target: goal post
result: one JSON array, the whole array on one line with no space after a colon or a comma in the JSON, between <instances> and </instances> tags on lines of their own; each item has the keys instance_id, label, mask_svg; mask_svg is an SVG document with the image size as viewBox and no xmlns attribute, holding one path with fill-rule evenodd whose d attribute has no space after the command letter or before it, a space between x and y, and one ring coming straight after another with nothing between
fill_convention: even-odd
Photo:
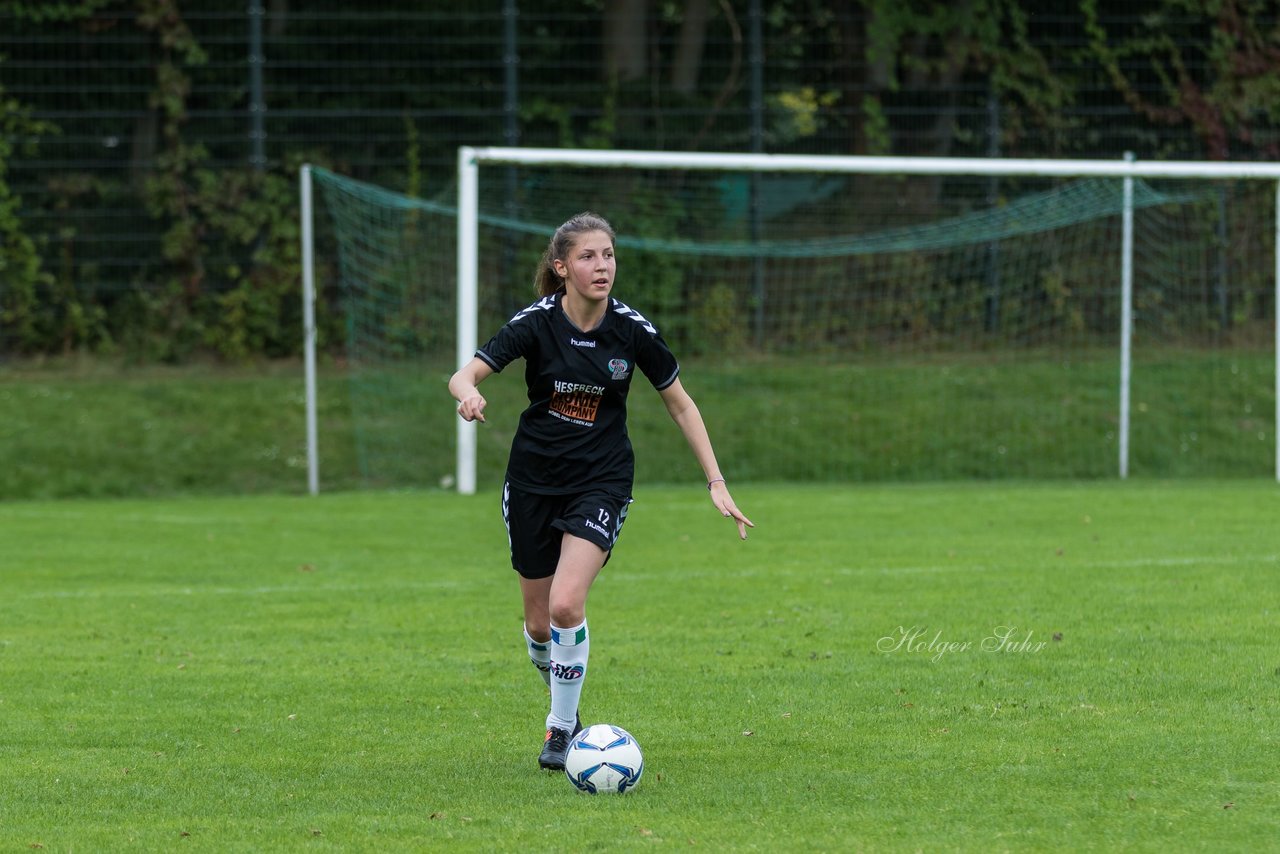
<instances>
[{"instance_id":1,"label":"goal post","mask_svg":"<svg viewBox=\"0 0 1280 854\"><path fill-rule=\"evenodd\" d=\"M313 222L314 217L312 172L310 164L303 164L299 173L301 255L304 368L304 412L307 458L307 475L308 491L312 496L319 493L318 403L315 303L314 240Z\"/></svg>"},{"instance_id":2,"label":"goal post","mask_svg":"<svg viewBox=\"0 0 1280 854\"><path fill-rule=\"evenodd\" d=\"M453 171L430 198L415 197L309 165L300 174L308 489L319 491L320 442L329 484L455 488L466 494L499 479L524 398L524 385L511 376L486 385L491 417L480 429L457 418L443 388L449 374L471 358L480 340L533 300L531 279L552 230L586 208L604 214L617 229L621 298L646 312L687 367L685 383L702 405L718 449L735 480L854 481L1156 476L1280 476L1280 294L1280 165L1254 164L804 156L462 147ZM628 419L640 478L685 480L697 469L660 406L638 393ZM315 301L319 292L342 312L342 376L342 400L317 409Z\"/></svg>"},{"instance_id":3,"label":"goal post","mask_svg":"<svg viewBox=\"0 0 1280 854\"><path fill-rule=\"evenodd\" d=\"M463 161L470 156L468 147L460 147L458 155L457 302L457 364L460 369L473 358L478 346L478 214L479 210L478 187L479 178L478 169ZM457 420L456 446L456 478L458 492L467 496L476 492L476 423L465 421L460 415ZM471 224L464 229L463 222Z\"/></svg>"},{"instance_id":4,"label":"goal post","mask_svg":"<svg viewBox=\"0 0 1280 854\"><path fill-rule=\"evenodd\" d=\"M1164 161L1141 162L1129 155L1117 161L796 155L585 150L462 146L458 152L457 288L459 312L457 318L458 358L460 365L471 359L477 344L478 266L480 169L487 165L555 166L574 168L629 170L725 171L756 173L840 173L868 175L996 176L1123 179L1123 250L1113 263L1121 293L1119 412L1117 473L1121 477L1128 477L1131 392L1131 342L1133 319L1133 179L1215 180L1230 179L1268 180L1276 182L1273 285L1276 304L1275 355L1275 478L1280 481L1280 164ZM460 493L474 493L476 477L475 424L457 420L457 482Z\"/></svg>"}]
</instances>

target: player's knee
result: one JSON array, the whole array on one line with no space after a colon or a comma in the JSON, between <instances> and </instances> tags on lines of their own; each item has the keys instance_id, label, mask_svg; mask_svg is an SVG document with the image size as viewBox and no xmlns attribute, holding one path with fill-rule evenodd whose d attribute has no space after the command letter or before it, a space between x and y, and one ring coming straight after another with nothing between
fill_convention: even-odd
<instances>
[{"instance_id":1,"label":"player's knee","mask_svg":"<svg viewBox=\"0 0 1280 854\"><path fill-rule=\"evenodd\" d=\"M562 601L552 600L550 607L550 620L552 625L563 627L576 626L583 622L585 614L584 604L573 599L567 599Z\"/></svg>"}]
</instances>

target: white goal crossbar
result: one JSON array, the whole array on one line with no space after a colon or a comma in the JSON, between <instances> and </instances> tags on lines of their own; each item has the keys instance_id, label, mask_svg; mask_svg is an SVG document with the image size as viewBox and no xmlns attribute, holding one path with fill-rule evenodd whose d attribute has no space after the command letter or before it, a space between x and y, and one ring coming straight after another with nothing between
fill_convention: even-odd
<instances>
[{"instance_id":1,"label":"white goal crossbar","mask_svg":"<svg viewBox=\"0 0 1280 854\"><path fill-rule=\"evenodd\" d=\"M1138 161L1128 154L1121 160L1008 159L658 152L462 146L457 153L458 202L457 207L457 365L469 363L478 345L478 280L479 170L483 164L561 165L597 168L877 174L1061 177L1108 177L1124 179L1121 258L1117 259L1121 298L1118 476L1127 478L1129 465L1131 341L1133 321L1133 180L1139 178L1186 179L1251 179L1276 181L1275 262L1275 477L1280 482L1280 164L1172 161ZM304 307L307 384L308 463L310 492L318 492L318 455L315 448L314 317L310 310L314 295L310 217L310 166L302 166ZM457 419L456 484L460 494L474 494L476 487L476 424Z\"/></svg>"}]
</instances>

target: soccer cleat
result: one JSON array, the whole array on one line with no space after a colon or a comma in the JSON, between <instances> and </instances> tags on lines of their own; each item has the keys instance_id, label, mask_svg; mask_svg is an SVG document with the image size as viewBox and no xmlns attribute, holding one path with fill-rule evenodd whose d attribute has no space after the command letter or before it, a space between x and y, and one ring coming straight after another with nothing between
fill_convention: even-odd
<instances>
[{"instance_id":1,"label":"soccer cleat","mask_svg":"<svg viewBox=\"0 0 1280 854\"><path fill-rule=\"evenodd\" d=\"M554 727L547 730L543 749L539 758L539 764L543 769L563 770L565 757L567 753L570 740L583 730L580 714L576 714L574 727L571 733Z\"/></svg>"},{"instance_id":2,"label":"soccer cleat","mask_svg":"<svg viewBox=\"0 0 1280 854\"><path fill-rule=\"evenodd\" d=\"M539 757L539 764L541 768L551 770L563 770L572 734L568 730L552 727L547 730L542 750Z\"/></svg>"}]
</instances>

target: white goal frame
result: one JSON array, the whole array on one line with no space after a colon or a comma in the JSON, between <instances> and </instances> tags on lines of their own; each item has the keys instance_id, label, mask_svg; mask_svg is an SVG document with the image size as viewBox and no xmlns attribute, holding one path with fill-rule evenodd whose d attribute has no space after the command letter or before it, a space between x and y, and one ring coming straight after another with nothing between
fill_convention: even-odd
<instances>
[{"instance_id":1,"label":"white goal frame","mask_svg":"<svg viewBox=\"0 0 1280 854\"><path fill-rule=\"evenodd\" d=\"M762 172L826 172L872 174L1077 177L1118 177L1124 179L1122 257L1116 260L1121 288L1121 330L1118 476L1128 476L1133 275L1133 178L1195 179L1200 178L1268 179L1276 182L1275 273L1276 303L1276 479L1280 482L1280 164L1160 161L1139 162L1128 154L1120 161L794 155L586 150L463 146L458 149L457 284L457 354L459 367L470 361L478 345L478 195L480 166L493 164L560 165L630 169L730 170ZM475 494L476 424L457 419L457 488L461 494Z\"/></svg>"},{"instance_id":2,"label":"white goal frame","mask_svg":"<svg viewBox=\"0 0 1280 854\"><path fill-rule=\"evenodd\" d=\"M1138 161L1129 153L1121 160L1088 160L787 155L461 146L457 153L457 360L459 367L470 361L478 345L478 275L479 173L481 165L563 165L596 168L925 175L1076 177L1116 177L1124 179L1121 257L1116 259L1121 295L1118 477L1127 478L1129 466L1131 346L1133 323L1133 182L1134 178L1270 180L1276 182L1275 263L1275 478L1280 483L1280 164L1234 162ZM315 340L311 182L310 165L301 168L304 342L309 491L314 494L319 491L316 417ZM476 492L476 424L457 418L456 483L459 494L470 495Z\"/></svg>"}]
</instances>

